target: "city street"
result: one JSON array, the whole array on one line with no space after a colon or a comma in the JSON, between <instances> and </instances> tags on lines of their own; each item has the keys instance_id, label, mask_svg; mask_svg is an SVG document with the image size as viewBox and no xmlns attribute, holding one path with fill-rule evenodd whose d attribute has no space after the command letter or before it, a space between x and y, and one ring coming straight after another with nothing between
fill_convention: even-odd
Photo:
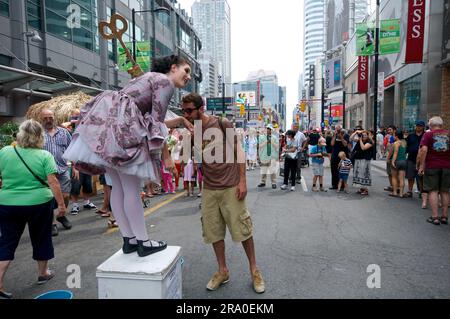
<instances>
[{"instance_id":1,"label":"city street","mask_svg":"<svg viewBox=\"0 0 450 319\"><path fill-rule=\"evenodd\" d=\"M241 245L232 243L228 234L227 241L227 260L231 275L230 282L215 292L210 292L205 289L206 284L216 269L216 261L211 247L202 242L199 205L200 200L177 195L162 196L152 201L147 220L147 226L152 238L165 240L171 245L181 246L183 257L183 298L217 299L282 298L292 299L333 298L450 298L450 248L450 228L444 225L434 226L425 221L432 213L428 210L422 210L416 194L414 199L399 199L390 197L382 190L388 183L386 174L374 166L372 170L374 184L369 197L362 198L352 187L352 194L320 193L305 192L299 184L295 193L268 188L257 191L259 172L254 170L248 174L248 205L253 217L257 261L266 282L266 292L261 295L255 294L252 289L247 260ZM6 275L5 288L14 294L15 298L32 298L49 290L66 289L67 267L73 263L81 267L81 289L71 289L76 299L97 298L96 267L121 248L122 241L119 232L109 232L106 226L107 221L88 211L83 211L77 216L68 216L74 226L70 231L60 230L59 237L54 237L55 259L50 262L50 267L56 271L56 277L43 286L36 285L37 267L31 256L31 247L26 229L16 254L16 258ZM367 272L369 265L379 265L381 273L381 289L368 289L367 280L374 270ZM311 168L302 170L307 187L311 188L312 175ZM329 169L326 169L326 186L330 183ZM97 196L96 204L101 206L101 196Z\"/></svg>"}]
</instances>

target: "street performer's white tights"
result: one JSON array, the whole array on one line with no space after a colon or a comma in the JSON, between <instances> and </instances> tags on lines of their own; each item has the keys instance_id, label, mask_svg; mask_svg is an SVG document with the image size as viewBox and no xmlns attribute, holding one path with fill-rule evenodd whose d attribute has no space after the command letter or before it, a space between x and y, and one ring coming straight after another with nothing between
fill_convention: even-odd
<instances>
[{"instance_id":1,"label":"street performer's white tights","mask_svg":"<svg viewBox=\"0 0 450 319\"><path fill-rule=\"evenodd\" d=\"M122 174L115 170L107 168L106 173L111 177L112 183L112 190L110 202L114 216L119 226L120 231L123 237L132 238L130 241L131 244L137 244L136 240L143 241L145 246L159 246L159 242L149 241L149 239L145 223L143 207L140 195L141 191L141 182L140 177Z\"/></svg>"}]
</instances>

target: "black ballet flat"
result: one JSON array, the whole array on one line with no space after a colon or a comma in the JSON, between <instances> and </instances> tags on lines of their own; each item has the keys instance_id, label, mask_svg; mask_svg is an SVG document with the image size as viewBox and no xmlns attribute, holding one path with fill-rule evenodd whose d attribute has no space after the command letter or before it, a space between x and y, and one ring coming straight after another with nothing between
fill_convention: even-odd
<instances>
[{"instance_id":1,"label":"black ballet flat","mask_svg":"<svg viewBox=\"0 0 450 319\"><path fill-rule=\"evenodd\" d=\"M9 293L5 291L0 291L0 298L7 299L12 299L13 296L12 293Z\"/></svg>"},{"instance_id":2,"label":"black ballet flat","mask_svg":"<svg viewBox=\"0 0 450 319\"><path fill-rule=\"evenodd\" d=\"M126 254L130 254L134 252L138 251L138 244L130 244L130 240L135 238L136 237L130 238L128 238L124 237L123 239L124 243L122 249L123 253Z\"/></svg>"},{"instance_id":3,"label":"black ballet flat","mask_svg":"<svg viewBox=\"0 0 450 319\"><path fill-rule=\"evenodd\" d=\"M145 257L152 254L156 253L163 250L167 248L167 243L163 241L158 241L159 246L149 246L151 247L144 246L144 243L149 241L150 240L144 241L139 241L138 239L138 247L137 251L139 256L141 257Z\"/></svg>"}]
</instances>

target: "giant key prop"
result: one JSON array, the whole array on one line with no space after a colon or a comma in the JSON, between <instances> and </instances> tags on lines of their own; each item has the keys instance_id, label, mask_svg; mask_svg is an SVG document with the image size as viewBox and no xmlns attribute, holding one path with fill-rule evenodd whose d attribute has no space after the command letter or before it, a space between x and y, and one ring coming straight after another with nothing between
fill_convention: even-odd
<instances>
[{"instance_id":1,"label":"giant key prop","mask_svg":"<svg viewBox=\"0 0 450 319\"><path fill-rule=\"evenodd\" d=\"M123 35L128 29L128 24L126 19L122 16L118 14L113 14L110 22L104 21L99 22L99 31L103 38L109 40L117 39L124 50L127 57L132 63L133 67L128 70L128 73L134 78L141 76L144 73L141 68L136 62L133 58L129 50L126 46L122 39ZM122 22L123 26L122 28L118 28L117 23L118 20ZM107 33L104 28L109 28L112 33Z\"/></svg>"}]
</instances>

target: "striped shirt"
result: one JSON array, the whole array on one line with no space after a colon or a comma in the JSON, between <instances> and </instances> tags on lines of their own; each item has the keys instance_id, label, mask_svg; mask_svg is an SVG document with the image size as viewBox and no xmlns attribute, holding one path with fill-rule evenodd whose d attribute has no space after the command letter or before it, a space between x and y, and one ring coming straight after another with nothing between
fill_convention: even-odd
<instances>
[{"instance_id":1,"label":"striped shirt","mask_svg":"<svg viewBox=\"0 0 450 319\"><path fill-rule=\"evenodd\" d=\"M350 170L352 166L352 162L348 159L344 159L346 160L341 160L340 165L339 173L342 174L346 174L346 175L350 173Z\"/></svg>"},{"instance_id":2,"label":"striped shirt","mask_svg":"<svg viewBox=\"0 0 450 319\"><path fill-rule=\"evenodd\" d=\"M56 127L57 132L53 137L45 130L45 140L44 149L51 153L53 156L57 165L58 174L65 173L69 168L67 162L63 159L63 155L66 150L71 142L72 138L69 132L65 129L60 127Z\"/></svg>"}]
</instances>

